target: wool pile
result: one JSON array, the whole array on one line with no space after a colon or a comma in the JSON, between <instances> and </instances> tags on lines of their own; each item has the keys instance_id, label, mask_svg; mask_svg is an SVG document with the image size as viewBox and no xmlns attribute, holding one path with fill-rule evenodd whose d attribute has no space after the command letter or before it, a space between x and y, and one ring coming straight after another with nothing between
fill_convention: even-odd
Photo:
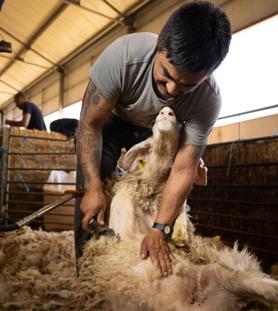
<instances>
[{"instance_id":1,"label":"wool pile","mask_svg":"<svg viewBox=\"0 0 278 311\"><path fill-rule=\"evenodd\" d=\"M172 247L176 257L173 275L167 278L161 276L149 260L141 260L139 254L140 242L121 241L116 237L102 237L98 240L92 239L86 245L84 255L79 264L79 277L76 276L76 271L72 230L59 233L31 229L26 226L16 231L0 234L0 310L6 311L15 310L30 311L38 310L42 311L59 310L109 311L107 310L127 311L134 310L151 311L192 310L190 309L181 309L175 304L175 300L189 300L193 307L202 302L204 295L201 282L196 286L194 279L198 279L200 272L216 263L226 264L232 269L260 272L259 263L245 250L239 251L236 246L232 249L221 246L219 250L215 245L219 245L219 238L214 239L206 238L194 235L186 250ZM252 311L278 311L274 307L240 302L231 311L247 310ZM232 257L237 260L232 262L227 261ZM237 261L238 267L232 266Z\"/></svg>"},{"instance_id":2,"label":"wool pile","mask_svg":"<svg viewBox=\"0 0 278 311\"><path fill-rule=\"evenodd\" d=\"M0 292L1 310L22 310L26 311L37 310L43 311L56 310L77 310L78 284L78 280L76 276L75 261L72 231L65 231L60 233L48 232L41 230L33 230L26 226L18 230L0 235Z\"/></svg>"}]
</instances>

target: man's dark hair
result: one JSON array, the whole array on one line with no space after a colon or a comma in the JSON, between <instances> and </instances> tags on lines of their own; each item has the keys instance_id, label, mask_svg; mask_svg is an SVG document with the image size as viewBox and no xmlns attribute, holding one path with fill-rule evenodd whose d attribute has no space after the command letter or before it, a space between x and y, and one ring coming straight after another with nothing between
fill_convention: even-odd
<instances>
[{"instance_id":1,"label":"man's dark hair","mask_svg":"<svg viewBox=\"0 0 278 311\"><path fill-rule=\"evenodd\" d=\"M18 92L14 97L14 99L15 101L19 99L19 98L23 98L26 99L26 94L22 92Z\"/></svg>"},{"instance_id":2,"label":"man's dark hair","mask_svg":"<svg viewBox=\"0 0 278 311\"><path fill-rule=\"evenodd\" d=\"M231 39L231 29L229 21L225 13L219 8L208 2L202 1L183 5L172 14L164 26L159 36L158 41L157 50L161 52L166 50L169 61L179 70L190 73L194 73L204 71L212 71L218 67L228 52Z\"/></svg>"}]
</instances>

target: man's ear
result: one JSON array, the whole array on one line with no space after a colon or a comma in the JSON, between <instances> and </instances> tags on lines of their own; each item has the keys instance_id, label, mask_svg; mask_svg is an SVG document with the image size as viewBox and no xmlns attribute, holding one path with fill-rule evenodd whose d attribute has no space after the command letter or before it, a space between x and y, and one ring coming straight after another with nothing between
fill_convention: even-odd
<instances>
[{"instance_id":1,"label":"man's ear","mask_svg":"<svg viewBox=\"0 0 278 311\"><path fill-rule=\"evenodd\" d=\"M123 157L121 163L121 168L122 168L128 172L132 172L136 170L138 168L138 164L141 159L145 160L146 162L148 158L151 151L152 145L152 138L149 138L135 145L130 149L129 149Z\"/></svg>"}]
</instances>

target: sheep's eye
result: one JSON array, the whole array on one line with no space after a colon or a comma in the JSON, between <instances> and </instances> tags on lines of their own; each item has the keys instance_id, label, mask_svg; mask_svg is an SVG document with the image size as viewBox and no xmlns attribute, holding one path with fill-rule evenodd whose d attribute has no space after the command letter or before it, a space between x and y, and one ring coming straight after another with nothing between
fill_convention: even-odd
<instances>
[{"instance_id":1,"label":"sheep's eye","mask_svg":"<svg viewBox=\"0 0 278 311\"><path fill-rule=\"evenodd\" d=\"M170 114L168 115L173 116L173 113L171 112L168 113Z\"/></svg>"}]
</instances>

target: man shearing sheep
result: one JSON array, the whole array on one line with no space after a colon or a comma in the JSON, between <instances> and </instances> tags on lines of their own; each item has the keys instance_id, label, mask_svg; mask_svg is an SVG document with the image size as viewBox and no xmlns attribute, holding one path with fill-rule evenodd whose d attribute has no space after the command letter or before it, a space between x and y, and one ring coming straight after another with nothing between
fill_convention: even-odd
<instances>
[{"instance_id":1,"label":"man shearing sheep","mask_svg":"<svg viewBox=\"0 0 278 311\"><path fill-rule=\"evenodd\" d=\"M171 274L173 257L167 242L167 229L172 226L193 185L201 156L204 151L211 130L218 116L221 104L221 98L217 84L212 74L228 53L231 36L230 24L225 14L218 8L207 2L201 1L183 5L172 14L158 36L152 33L133 33L119 38L106 48L91 69L90 74L91 79L86 91L77 135L78 157L82 170L78 167L77 178L77 186L85 189L84 197L76 200L75 228L76 257L81 256L84 243L89 238L88 223L94 217L99 224L103 224L107 204L103 189L102 181L114 171L122 148L130 149L134 145L150 136L152 124L161 108L168 106L172 108L179 121L183 123L185 139L179 148L163 192L158 214L153 227L144 238L141 244L141 258L150 256L152 261L165 276Z\"/></svg>"}]
</instances>

